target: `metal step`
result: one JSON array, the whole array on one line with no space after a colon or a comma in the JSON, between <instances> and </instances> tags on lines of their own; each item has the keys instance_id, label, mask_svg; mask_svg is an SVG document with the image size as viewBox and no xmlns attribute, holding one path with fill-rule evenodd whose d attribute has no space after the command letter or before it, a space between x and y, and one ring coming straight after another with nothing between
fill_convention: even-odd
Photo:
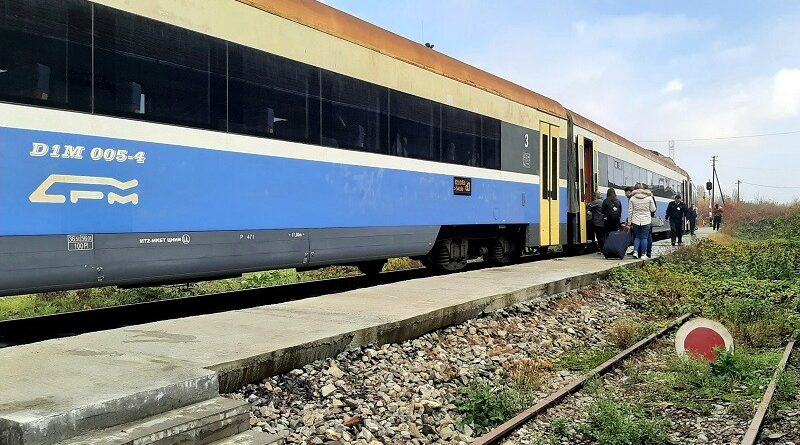
<instances>
[{"instance_id":1,"label":"metal step","mask_svg":"<svg viewBox=\"0 0 800 445\"><path fill-rule=\"evenodd\" d=\"M105 429L92 432L60 442L56 445L204 445L249 430L249 407L246 402L233 400L221 397L211 399L176 409L140 420Z\"/></svg>"},{"instance_id":2,"label":"metal step","mask_svg":"<svg viewBox=\"0 0 800 445\"><path fill-rule=\"evenodd\" d=\"M283 437L255 430L249 430L231 437L214 442L209 445L284 445L285 441Z\"/></svg>"}]
</instances>

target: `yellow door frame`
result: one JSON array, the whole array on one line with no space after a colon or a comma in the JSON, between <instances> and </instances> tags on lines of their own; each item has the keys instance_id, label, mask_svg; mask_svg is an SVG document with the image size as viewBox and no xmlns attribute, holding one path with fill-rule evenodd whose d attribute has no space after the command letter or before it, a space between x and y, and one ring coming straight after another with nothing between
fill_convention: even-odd
<instances>
[{"instance_id":1,"label":"yellow door frame","mask_svg":"<svg viewBox=\"0 0 800 445\"><path fill-rule=\"evenodd\" d=\"M540 125L540 185L541 189L540 222L540 246L560 245L560 193L559 178L560 174L559 151L560 127L541 120Z\"/></svg>"}]
</instances>

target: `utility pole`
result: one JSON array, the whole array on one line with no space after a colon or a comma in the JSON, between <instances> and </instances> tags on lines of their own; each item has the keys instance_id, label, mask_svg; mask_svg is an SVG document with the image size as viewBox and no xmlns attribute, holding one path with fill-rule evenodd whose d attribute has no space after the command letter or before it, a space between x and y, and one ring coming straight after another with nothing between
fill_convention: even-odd
<instances>
[{"instance_id":1,"label":"utility pole","mask_svg":"<svg viewBox=\"0 0 800 445\"><path fill-rule=\"evenodd\" d=\"M718 156L714 155L716 156L712 156L712 176L711 180L712 184L712 189L711 191L712 193L710 205L709 207L712 209L715 203L715 193L716 189L715 185L716 171L716 161Z\"/></svg>"},{"instance_id":2,"label":"utility pole","mask_svg":"<svg viewBox=\"0 0 800 445\"><path fill-rule=\"evenodd\" d=\"M737 193L736 195L737 199L737 203L741 202L740 193L740 186L742 182L741 180L737 180L736 185L737 183Z\"/></svg>"}]
</instances>

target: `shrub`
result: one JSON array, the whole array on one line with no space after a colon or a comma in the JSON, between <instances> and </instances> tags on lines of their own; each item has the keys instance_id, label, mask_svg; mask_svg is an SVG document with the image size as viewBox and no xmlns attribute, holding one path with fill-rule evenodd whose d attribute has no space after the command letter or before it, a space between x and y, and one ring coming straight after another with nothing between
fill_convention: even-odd
<instances>
[{"instance_id":1,"label":"shrub","mask_svg":"<svg viewBox=\"0 0 800 445\"><path fill-rule=\"evenodd\" d=\"M473 384L462 389L460 398L455 405L461 417L460 423L470 425L477 433L483 433L501 424L525 409L533 405L537 399L536 388L518 384L510 381L502 385L494 388L486 383Z\"/></svg>"},{"instance_id":2,"label":"shrub","mask_svg":"<svg viewBox=\"0 0 800 445\"><path fill-rule=\"evenodd\" d=\"M618 349L626 349L636 343L640 339L642 330L639 324L630 320L620 320L611 327L609 331L609 339Z\"/></svg>"},{"instance_id":3,"label":"shrub","mask_svg":"<svg viewBox=\"0 0 800 445\"><path fill-rule=\"evenodd\" d=\"M580 433L592 439L601 445L645 445L666 443L668 439L667 426L666 422L654 419L652 415L637 405L612 401L608 395L600 395L588 409L589 415L588 423L580 427Z\"/></svg>"}]
</instances>

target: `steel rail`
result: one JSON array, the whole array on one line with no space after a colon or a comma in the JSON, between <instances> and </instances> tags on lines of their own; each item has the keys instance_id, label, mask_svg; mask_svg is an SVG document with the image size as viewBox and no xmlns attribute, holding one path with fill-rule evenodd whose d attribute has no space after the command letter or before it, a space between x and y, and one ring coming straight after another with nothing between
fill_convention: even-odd
<instances>
[{"instance_id":1,"label":"steel rail","mask_svg":"<svg viewBox=\"0 0 800 445\"><path fill-rule=\"evenodd\" d=\"M509 434L538 415L555 405L565 397L576 392L583 387L588 380L594 377L602 375L612 369L623 360L629 357L673 329L685 322L692 315L687 313L674 320L664 328L646 337L585 374L575 379L554 393L482 436L473 441L470 445L485 445L498 443Z\"/></svg>"},{"instance_id":2,"label":"steel rail","mask_svg":"<svg viewBox=\"0 0 800 445\"><path fill-rule=\"evenodd\" d=\"M777 367L752 420L741 442L741 445L755 445L759 438L761 429L772 399L777 387L777 384L791 356L795 343L794 339L789 342L785 348L783 356Z\"/></svg>"}]
</instances>

